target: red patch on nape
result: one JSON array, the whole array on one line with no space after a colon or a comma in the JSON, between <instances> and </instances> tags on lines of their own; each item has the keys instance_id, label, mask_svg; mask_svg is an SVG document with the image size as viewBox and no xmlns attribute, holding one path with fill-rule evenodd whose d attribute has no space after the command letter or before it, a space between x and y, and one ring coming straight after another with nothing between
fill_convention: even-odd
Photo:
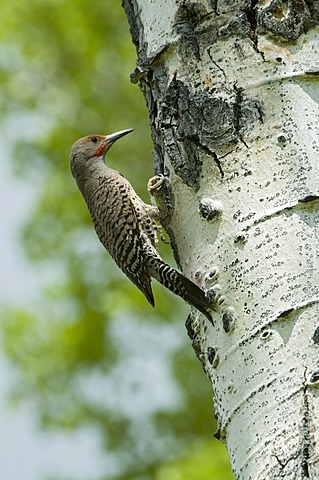
<instances>
[{"instance_id":1,"label":"red patch on nape","mask_svg":"<svg viewBox=\"0 0 319 480\"><path fill-rule=\"evenodd\" d=\"M96 156L102 156L106 147L106 143L102 143L98 149L96 150L95 155Z\"/></svg>"}]
</instances>

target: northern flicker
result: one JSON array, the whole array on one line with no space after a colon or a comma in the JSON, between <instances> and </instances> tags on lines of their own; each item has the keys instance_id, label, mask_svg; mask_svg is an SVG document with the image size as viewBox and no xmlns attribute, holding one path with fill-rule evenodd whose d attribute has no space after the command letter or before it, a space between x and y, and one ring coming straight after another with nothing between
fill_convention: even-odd
<instances>
[{"instance_id":1,"label":"northern flicker","mask_svg":"<svg viewBox=\"0 0 319 480\"><path fill-rule=\"evenodd\" d=\"M70 155L70 169L87 204L98 238L120 268L133 283L142 291L146 298L154 308L155 304L151 286L151 276L171 291L199 310L212 322L212 318L209 312L211 306L203 291L195 284L162 260L156 249L159 226L157 222L161 217L161 211L155 206L145 204L138 196L127 179L116 171L108 167L104 161L106 154L115 141L132 131L128 129L108 135L89 135L78 140L73 144ZM151 190L159 185L164 180L160 175L150 180L149 185Z\"/></svg>"}]
</instances>

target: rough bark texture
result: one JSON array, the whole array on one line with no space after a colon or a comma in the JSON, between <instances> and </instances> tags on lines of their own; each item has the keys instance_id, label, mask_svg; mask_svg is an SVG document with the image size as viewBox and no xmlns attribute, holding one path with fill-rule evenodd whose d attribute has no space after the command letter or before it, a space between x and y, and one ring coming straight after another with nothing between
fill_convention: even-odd
<instances>
[{"instance_id":1,"label":"rough bark texture","mask_svg":"<svg viewBox=\"0 0 319 480\"><path fill-rule=\"evenodd\" d=\"M176 258L184 273L208 289L215 303L215 326L193 315L187 320L187 327L194 349L214 387L215 411L219 424L218 437L227 444L235 479L319 478L318 428L319 422L319 326L318 313L319 291L319 260L318 233L319 211L318 163L319 145L319 90L318 83L319 61L319 2L310 0L231 1L125 0L124 5L138 53L137 66L131 80L140 84L148 105L154 144L155 173L164 173L168 181L171 213L165 225L172 239Z\"/></svg>"}]
</instances>

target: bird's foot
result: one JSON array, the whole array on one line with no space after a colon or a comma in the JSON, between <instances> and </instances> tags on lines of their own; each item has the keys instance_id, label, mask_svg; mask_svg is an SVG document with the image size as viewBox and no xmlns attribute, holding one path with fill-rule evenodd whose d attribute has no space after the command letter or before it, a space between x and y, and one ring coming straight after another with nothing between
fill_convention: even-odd
<instances>
[{"instance_id":1,"label":"bird's foot","mask_svg":"<svg viewBox=\"0 0 319 480\"><path fill-rule=\"evenodd\" d=\"M165 182L165 179L164 175L155 175L149 179L147 186L148 191L151 196L154 196L154 193L159 191L163 186Z\"/></svg>"},{"instance_id":2,"label":"bird's foot","mask_svg":"<svg viewBox=\"0 0 319 480\"><path fill-rule=\"evenodd\" d=\"M158 212L157 218L162 224L166 228L170 221L170 212L172 211L172 207L170 203L170 198L168 194L168 182L167 178L163 175L156 175L149 179L147 186L151 201L152 206L157 206Z\"/></svg>"}]
</instances>

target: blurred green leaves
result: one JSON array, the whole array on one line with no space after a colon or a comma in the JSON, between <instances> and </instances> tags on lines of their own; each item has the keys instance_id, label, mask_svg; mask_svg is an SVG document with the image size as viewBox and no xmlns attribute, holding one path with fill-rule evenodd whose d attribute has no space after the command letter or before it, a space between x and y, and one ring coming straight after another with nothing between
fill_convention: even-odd
<instances>
[{"instance_id":1,"label":"blurred green leaves","mask_svg":"<svg viewBox=\"0 0 319 480\"><path fill-rule=\"evenodd\" d=\"M122 172L146 201L146 180L153 174L150 135L144 99L136 86L130 84L129 77L135 66L135 53L126 19L118 1L13 0L2 5L0 40L0 107L13 169L28 183L37 200L23 228L22 239L27 255L33 263L33 273L41 279L42 290L34 306L7 309L2 315L1 324L4 347L7 355L15 366L18 379L12 392L12 400L32 402L36 409L39 421L46 428L76 428L91 424L102 436L105 449L117 455L120 468L118 479L186 479L231 478L217 475L219 454L213 450L210 439L214 427L210 387L193 353L183 325L189 308L155 284L156 311L152 310L142 295L119 271L97 240L85 205L69 172L68 158L71 145L78 137L91 133L108 133L127 128L135 128L134 133L113 147L108 160L110 166ZM189 457L175 461L186 450ZM164 256L169 257L169 250L164 248Z\"/></svg>"},{"instance_id":2,"label":"blurred green leaves","mask_svg":"<svg viewBox=\"0 0 319 480\"><path fill-rule=\"evenodd\" d=\"M226 449L223 445L216 441L214 441L214 448L212 451L212 442L207 442L199 441L193 443L193 444L187 455L184 456L177 461L171 462L160 467L156 475L155 480L192 480L197 479L232 480L233 476L229 465L229 461Z\"/></svg>"}]
</instances>

